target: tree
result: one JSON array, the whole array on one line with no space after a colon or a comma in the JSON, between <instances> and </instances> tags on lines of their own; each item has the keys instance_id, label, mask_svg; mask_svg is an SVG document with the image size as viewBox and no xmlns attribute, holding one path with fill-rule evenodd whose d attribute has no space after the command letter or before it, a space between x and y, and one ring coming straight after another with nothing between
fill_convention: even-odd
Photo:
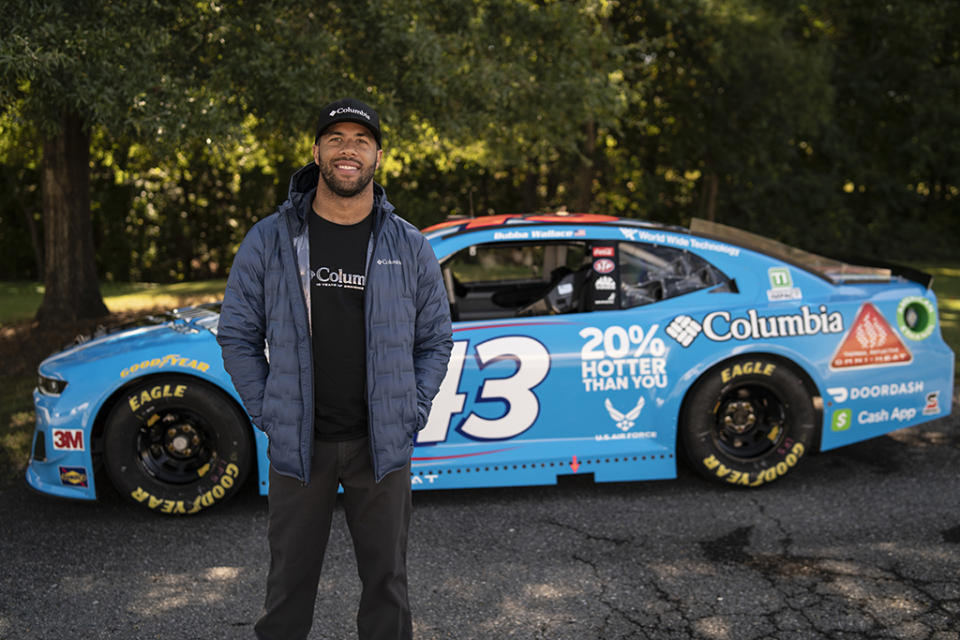
<instances>
[{"instance_id":1,"label":"tree","mask_svg":"<svg viewBox=\"0 0 960 640\"><path fill-rule=\"evenodd\" d=\"M633 187L649 205L648 213L674 223L693 214L712 219L727 216L727 222L746 222L750 219L751 198L778 179L778 173L798 152L798 146L821 129L828 116L833 93L829 83L829 59L825 48L804 39L793 22L803 20L796 10L778 11L775 4L740 0L647 0L637 3L619 3L613 17L622 38L630 44L623 72L632 91L628 96L632 116L624 122L624 133L612 159L616 177ZM605 191L615 196L619 187L610 183ZM730 213L747 214L739 220L729 220Z\"/></svg>"},{"instance_id":2,"label":"tree","mask_svg":"<svg viewBox=\"0 0 960 640\"><path fill-rule=\"evenodd\" d=\"M865 0L811 2L811 11L826 28L822 37L832 50L831 80L837 91L830 123L814 143L817 153L812 153L809 174L819 178L818 191L833 194L830 210L814 218L814 232L819 242L838 242L850 254L893 256L955 257L960 232L956 223L956 203L960 193L960 116L956 106L960 100L960 20L955 1L941 0L905 4L869 2Z\"/></svg>"},{"instance_id":3,"label":"tree","mask_svg":"<svg viewBox=\"0 0 960 640\"><path fill-rule=\"evenodd\" d=\"M614 96L605 90L607 53L593 16L606 4L600 0L572 4L526 0L442 1L390 0L374 3L321 3L302 1L157 2L150 0L15 1L0 17L0 111L38 131L42 171L46 293L37 317L42 324L96 316L105 312L97 281L90 223L90 140L108 146L143 145L158 159L203 140L212 147L231 145L241 133L289 141L289 147L302 146L318 105L349 93L379 105L393 143L430 147L438 134L449 148L465 148L484 137L481 166L494 170L526 164L532 177L558 154L590 154L593 122L611 112ZM580 191L590 190L590 179L584 179Z\"/></svg>"},{"instance_id":4,"label":"tree","mask_svg":"<svg viewBox=\"0 0 960 640\"><path fill-rule=\"evenodd\" d=\"M18 2L5 8L0 27L6 35L0 46L0 108L34 127L40 137L46 294L36 317L43 325L106 314L97 282L90 218L89 173L91 132L100 127L115 136L130 136L152 141L175 141L190 122L203 121L210 95L219 88L202 66L219 50L208 26L214 17L212 5L165 8L159 3L137 2Z\"/></svg>"}]
</instances>

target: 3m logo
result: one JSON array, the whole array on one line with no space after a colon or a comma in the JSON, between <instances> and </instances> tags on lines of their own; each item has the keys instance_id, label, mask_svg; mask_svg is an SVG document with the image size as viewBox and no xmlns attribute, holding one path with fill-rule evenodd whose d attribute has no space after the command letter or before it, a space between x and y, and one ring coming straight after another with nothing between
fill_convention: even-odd
<instances>
[{"instance_id":1,"label":"3m logo","mask_svg":"<svg viewBox=\"0 0 960 640\"><path fill-rule=\"evenodd\" d=\"M854 322L831 361L831 368L835 369L905 364L912 361L912 354L892 329L889 323L871 303L865 303L861 308Z\"/></svg>"},{"instance_id":2,"label":"3m logo","mask_svg":"<svg viewBox=\"0 0 960 640\"><path fill-rule=\"evenodd\" d=\"M85 451L84 445L83 431L78 429L54 429L52 432L52 437L53 449L58 450Z\"/></svg>"},{"instance_id":3,"label":"3m logo","mask_svg":"<svg viewBox=\"0 0 960 640\"><path fill-rule=\"evenodd\" d=\"M702 331L702 326L695 320L689 316L681 315L674 318L665 329L666 333L684 347L688 347L693 341Z\"/></svg>"}]
</instances>

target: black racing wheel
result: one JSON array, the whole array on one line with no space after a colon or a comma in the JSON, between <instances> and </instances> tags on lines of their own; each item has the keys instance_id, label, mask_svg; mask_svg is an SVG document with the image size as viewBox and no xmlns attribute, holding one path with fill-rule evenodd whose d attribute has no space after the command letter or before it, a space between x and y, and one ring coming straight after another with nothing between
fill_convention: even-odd
<instances>
[{"instance_id":1,"label":"black racing wheel","mask_svg":"<svg viewBox=\"0 0 960 640\"><path fill-rule=\"evenodd\" d=\"M189 376L163 375L148 377L128 388L111 410L107 418L104 434L104 455L107 472L120 493L146 508L163 514L178 515L194 514L227 500L239 491L254 464L249 420L230 398L210 384Z\"/></svg>"},{"instance_id":2,"label":"black racing wheel","mask_svg":"<svg viewBox=\"0 0 960 640\"><path fill-rule=\"evenodd\" d=\"M743 356L727 362L706 373L691 390L681 418L681 432L686 455L691 464L700 474L713 481L747 487L757 487L775 481L790 472L814 446L818 415L804 383L791 367L783 362L766 356Z\"/></svg>"}]
</instances>

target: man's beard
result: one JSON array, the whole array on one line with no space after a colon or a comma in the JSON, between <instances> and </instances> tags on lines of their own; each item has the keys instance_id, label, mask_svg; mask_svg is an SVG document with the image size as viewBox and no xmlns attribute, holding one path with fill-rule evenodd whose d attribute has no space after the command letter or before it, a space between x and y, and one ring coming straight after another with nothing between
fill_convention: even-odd
<instances>
[{"instance_id":1,"label":"man's beard","mask_svg":"<svg viewBox=\"0 0 960 640\"><path fill-rule=\"evenodd\" d=\"M345 198L350 198L356 196L364 190L373 178L375 170L375 165L369 168L361 167L358 177L356 182L338 179L335 173L334 167L335 161L330 161L325 163L320 163L319 167L321 175L330 191L339 196Z\"/></svg>"}]
</instances>

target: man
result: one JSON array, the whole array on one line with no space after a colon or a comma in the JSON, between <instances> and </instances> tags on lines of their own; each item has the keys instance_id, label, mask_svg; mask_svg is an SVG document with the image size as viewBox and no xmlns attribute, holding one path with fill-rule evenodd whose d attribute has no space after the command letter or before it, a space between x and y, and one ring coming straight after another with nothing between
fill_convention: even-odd
<instances>
[{"instance_id":1,"label":"man","mask_svg":"<svg viewBox=\"0 0 960 640\"><path fill-rule=\"evenodd\" d=\"M338 488L342 484L345 515L353 540L362 587L357 623L360 640L412 638L412 625L407 595L406 552L410 509L410 461L415 433L425 425L432 401L443 378L452 345L448 303L436 257L420 231L396 215L382 188L371 180L382 158L380 121L373 108L349 98L324 106L318 123L312 161L291 178L288 198L274 214L252 226L238 251L227 284L218 331L225 366L255 425L269 436L270 471L268 540L271 554L264 613L254 628L259 640L305 639L311 628L319 578Z\"/></svg>"}]
</instances>

